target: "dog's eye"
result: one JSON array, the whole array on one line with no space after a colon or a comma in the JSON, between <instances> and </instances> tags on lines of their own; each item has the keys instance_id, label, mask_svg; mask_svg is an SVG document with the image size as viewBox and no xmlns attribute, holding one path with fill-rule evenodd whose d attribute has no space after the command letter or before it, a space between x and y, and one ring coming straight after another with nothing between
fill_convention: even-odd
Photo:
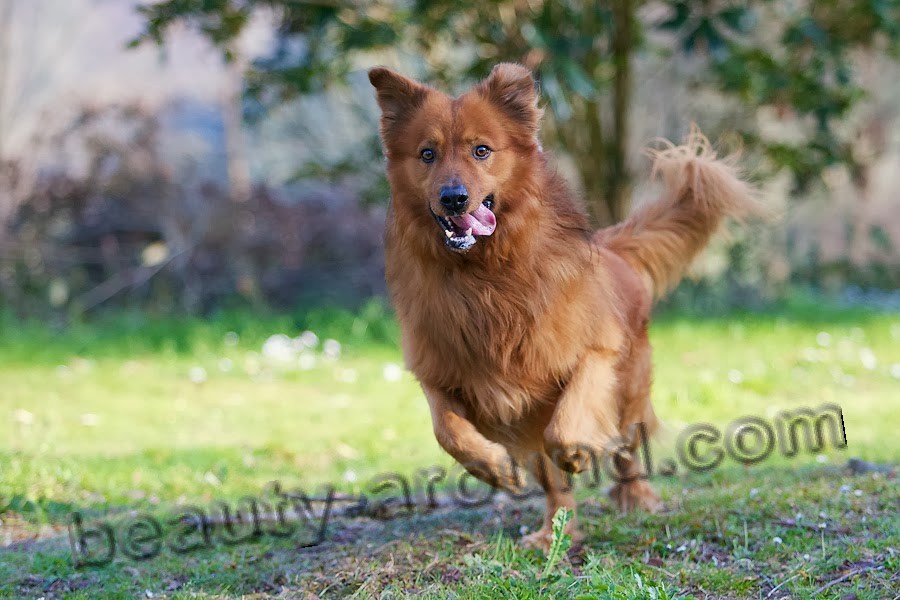
<instances>
[{"instance_id":1,"label":"dog's eye","mask_svg":"<svg viewBox=\"0 0 900 600\"><path fill-rule=\"evenodd\" d=\"M491 154L491 150L485 145L479 145L474 148L473 152L473 156L478 159L482 160L487 158Z\"/></svg>"},{"instance_id":2,"label":"dog's eye","mask_svg":"<svg viewBox=\"0 0 900 600\"><path fill-rule=\"evenodd\" d=\"M423 149L420 154L422 161L426 163L432 163L435 158L435 152L431 149Z\"/></svg>"}]
</instances>

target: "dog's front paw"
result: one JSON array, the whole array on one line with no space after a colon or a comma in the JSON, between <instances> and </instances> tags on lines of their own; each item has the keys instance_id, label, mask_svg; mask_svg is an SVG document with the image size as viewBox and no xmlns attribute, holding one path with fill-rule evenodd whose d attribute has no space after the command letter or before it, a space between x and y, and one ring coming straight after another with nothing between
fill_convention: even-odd
<instances>
[{"instance_id":1,"label":"dog's front paw","mask_svg":"<svg viewBox=\"0 0 900 600\"><path fill-rule=\"evenodd\" d=\"M521 494L525 491L526 483L524 472L511 460L506 465L502 464L495 468L492 473L493 479L492 486L502 489L515 495Z\"/></svg>"},{"instance_id":2,"label":"dog's front paw","mask_svg":"<svg viewBox=\"0 0 900 600\"><path fill-rule=\"evenodd\" d=\"M595 468L599 468L601 456L599 451L590 447L585 444L567 444L545 440L545 450L555 464L563 471L576 474L589 469Z\"/></svg>"},{"instance_id":3,"label":"dog's front paw","mask_svg":"<svg viewBox=\"0 0 900 600\"><path fill-rule=\"evenodd\" d=\"M467 462L462 465L469 473L478 479L496 488L502 489L514 494L520 494L525 491L526 483L524 472L515 462L512 458L505 454L492 460Z\"/></svg>"}]
</instances>

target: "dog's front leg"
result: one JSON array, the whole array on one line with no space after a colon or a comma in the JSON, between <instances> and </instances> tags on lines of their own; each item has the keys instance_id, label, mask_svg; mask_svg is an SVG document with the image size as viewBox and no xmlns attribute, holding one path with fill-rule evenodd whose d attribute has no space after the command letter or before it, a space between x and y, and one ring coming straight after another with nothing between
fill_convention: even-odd
<instances>
[{"instance_id":1,"label":"dog's front leg","mask_svg":"<svg viewBox=\"0 0 900 600\"><path fill-rule=\"evenodd\" d=\"M423 389L430 406L435 436L442 448L447 452L474 476L490 485L515 492L521 491L524 486L523 476L505 447L484 437L467 417L465 407L457 400L445 392L423 384Z\"/></svg>"},{"instance_id":2,"label":"dog's front leg","mask_svg":"<svg viewBox=\"0 0 900 600\"><path fill-rule=\"evenodd\" d=\"M564 471L578 473L590 467L599 469L603 454L618 432L618 410L615 396L616 378L614 366L616 355L613 351L591 350L579 363L562 393L549 423L544 431L544 445L547 455Z\"/></svg>"}]
</instances>

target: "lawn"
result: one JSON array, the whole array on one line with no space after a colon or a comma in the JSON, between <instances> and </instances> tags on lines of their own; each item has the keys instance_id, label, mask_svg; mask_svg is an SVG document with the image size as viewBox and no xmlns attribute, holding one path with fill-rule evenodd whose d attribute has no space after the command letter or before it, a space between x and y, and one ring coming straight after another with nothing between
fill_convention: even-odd
<instances>
[{"instance_id":1,"label":"lawn","mask_svg":"<svg viewBox=\"0 0 900 600\"><path fill-rule=\"evenodd\" d=\"M0 319L0 432L0 597L316 597L541 598L808 597L817 592L823 597L894 598L898 593L900 537L896 514L900 500L893 467L900 456L896 419L900 386L900 315L806 305L710 318L664 315L654 323L655 405L665 427L652 448L655 462L673 456L678 433L690 424L709 423L721 429L740 417L755 416L773 424L783 411L831 404L841 406L848 445L786 458L778 454L747 467L728 457L712 472L653 476L668 509L663 515L616 515L602 491L579 483L586 541L553 560L515 546L523 528L538 524L541 502L498 496L481 506L416 507L391 519L373 512L333 515L321 544L308 547L297 535L262 535L243 543L225 544L221 526L213 528L208 547L181 554L164 547L156 557L133 561L120 548L110 565L75 568L66 525L75 510L87 524L110 523L120 533L140 512L165 523L190 504L211 513L219 500L233 506L244 496L262 496L272 483L318 496L331 484L343 498L371 491L373 477L396 472L414 481L423 468L452 466L432 438L428 408L413 378L401 368L395 325L382 305L374 302L355 314L323 309L282 316L227 313L206 320L117 315L57 331L48 324ZM867 461L854 471L845 467L850 457Z\"/></svg>"}]
</instances>

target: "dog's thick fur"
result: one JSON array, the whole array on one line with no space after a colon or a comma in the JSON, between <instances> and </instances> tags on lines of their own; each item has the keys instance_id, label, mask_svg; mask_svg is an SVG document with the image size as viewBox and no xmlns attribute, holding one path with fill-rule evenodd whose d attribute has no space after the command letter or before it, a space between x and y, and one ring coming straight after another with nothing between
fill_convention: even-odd
<instances>
[{"instance_id":1,"label":"dog's thick fur","mask_svg":"<svg viewBox=\"0 0 900 600\"><path fill-rule=\"evenodd\" d=\"M749 189L729 163L718 160L704 137L695 130L685 145L654 151L655 167L666 188L662 199L641 208L621 224L593 233L563 181L551 168L537 138L541 114L534 80L526 67L500 63L487 78L457 99L380 67L368 72L382 112L381 129L392 196L386 231L386 278L399 321L406 364L419 380L430 405L436 438L443 448L478 478L511 490L521 489L522 478L512 464L526 465L545 490L548 503L543 527L524 542L545 549L550 539L550 519L559 507L575 508L563 471L579 472L617 440L627 440L626 448L635 450L634 424L643 423L651 432L657 421L650 403L651 357L647 331L652 301L674 286L726 216L740 217L756 210ZM492 198L497 230L481 238L465 253L450 251L434 215L449 215L440 201L442 187L462 183L468 190L467 214L476 210L483 199ZM633 476L640 472L632 454L620 452L613 458L622 478L610 493L622 510L658 508L658 498L645 480ZM472 155L479 144L492 150L485 160ZM433 162L422 160L425 147L436 152Z\"/></svg>"}]
</instances>

